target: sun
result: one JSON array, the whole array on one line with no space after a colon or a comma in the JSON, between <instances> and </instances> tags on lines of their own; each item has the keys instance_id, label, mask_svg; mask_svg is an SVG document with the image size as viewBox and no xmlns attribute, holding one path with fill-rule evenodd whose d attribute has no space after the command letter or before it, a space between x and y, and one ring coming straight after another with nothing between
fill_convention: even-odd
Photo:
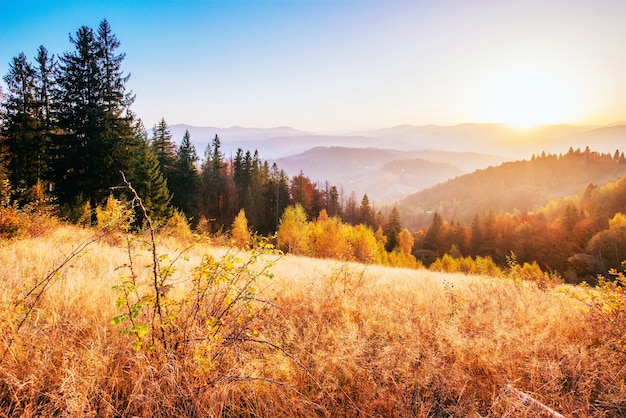
<instances>
[{"instance_id":1,"label":"sun","mask_svg":"<svg viewBox=\"0 0 626 418\"><path fill-rule=\"evenodd\" d=\"M482 113L481 118L491 122L503 123L515 128L526 130L544 124L557 124L570 122L577 118L576 103L571 87L562 74L531 66L519 66L505 69L493 74L483 82L483 90L480 94L479 105Z\"/></svg>"}]
</instances>

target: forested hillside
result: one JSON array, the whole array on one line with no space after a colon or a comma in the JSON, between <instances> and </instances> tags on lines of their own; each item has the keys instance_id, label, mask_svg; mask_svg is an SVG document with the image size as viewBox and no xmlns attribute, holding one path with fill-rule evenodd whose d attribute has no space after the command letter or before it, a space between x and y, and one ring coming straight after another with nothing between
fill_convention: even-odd
<instances>
[{"instance_id":1,"label":"forested hillside","mask_svg":"<svg viewBox=\"0 0 626 418\"><path fill-rule=\"evenodd\" d=\"M568 281L594 280L597 274L606 274L611 269L621 270L626 254L626 174L613 181L597 185L589 182L579 193L549 201L532 211L517 210L512 207L507 211L497 211L488 205L476 211L469 222L462 222L442 214L436 210L429 214L430 224L418 230L416 237L416 253L440 256L447 254L456 257L463 255L490 257L500 265L506 265L512 255L520 262L538 262L542 267L559 271ZM545 175L552 175L534 183L547 185L535 189L538 194L540 189L547 193L550 189L548 185L556 190L569 188L557 168L568 169L571 177L580 181L589 173L603 180L611 171L615 177L624 170L626 162L622 153L616 152L613 157L590 152L570 151L567 155L559 157L552 156L538 157L537 161L523 162L518 166L527 168L535 162ZM468 199L465 203L471 208L478 200ZM555 163L550 169L544 163L549 161ZM514 176L507 177L502 175L502 181L511 180ZM505 164L503 168L507 170L516 165ZM471 188L466 177L464 185ZM528 192L527 199L533 194ZM459 198L459 205L464 202Z\"/></svg>"},{"instance_id":2,"label":"forested hillside","mask_svg":"<svg viewBox=\"0 0 626 418\"><path fill-rule=\"evenodd\" d=\"M557 155L544 153L529 160L507 162L495 167L491 166L437 185L429 189L418 192L400 201L398 206L405 223L411 227L422 227L430 224L433 212L438 212L443 218L469 224L476 214L482 214L491 211L496 214L505 213L523 213L537 210L555 199L580 194L590 183L601 186L609 182L613 182L626 173L626 160L623 154L618 151L611 155L594 152L587 147L584 151L570 149L567 154Z\"/></svg>"}]
</instances>

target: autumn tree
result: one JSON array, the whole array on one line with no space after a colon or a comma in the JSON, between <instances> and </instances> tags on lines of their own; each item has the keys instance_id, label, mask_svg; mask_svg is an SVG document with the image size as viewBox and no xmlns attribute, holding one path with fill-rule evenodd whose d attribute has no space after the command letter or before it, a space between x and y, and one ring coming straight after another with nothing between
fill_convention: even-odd
<instances>
[{"instance_id":1,"label":"autumn tree","mask_svg":"<svg viewBox=\"0 0 626 418\"><path fill-rule=\"evenodd\" d=\"M314 217L319 212L315 212L314 207L316 189L314 185L309 178L305 176L301 171L298 175L292 178L290 187L291 195L291 204L300 204L304 210L308 217Z\"/></svg>"},{"instance_id":2,"label":"autumn tree","mask_svg":"<svg viewBox=\"0 0 626 418\"><path fill-rule=\"evenodd\" d=\"M622 261L626 260L626 216L622 213L617 213L609 222L609 228L594 235L589 242L586 249L587 253L597 256L602 262L606 268L620 268Z\"/></svg>"},{"instance_id":3,"label":"autumn tree","mask_svg":"<svg viewBox=\"0 0 626 418\"><path fill-rule=\"evenodd\" d=\"M325 209L322 210L314 223L309 224L309 247L311 255L322 258L350 259L352 255L350 240L349 226L343 224L338 217L329 217Z\"/></svg>"},{"instance_id":4,"label":"autumn tree","mask_svg":"<svg viewBox=\"0 0 626 418\"><path fill-rule=\"evenodd\" d=\"M302 205L298 203L294 206L290 206L286 208L280 220L276 238L277 242L277 248L284 251L294 254L306 254L308 250L309 239L307 215Z\"/></svg>"},{"instance_id":5,"label":"autumn tree","mask_svg":"<svg viewBox=\"0 0 626 418\"><path fill-rule=\"evenodd\" d=\"M234 246L240 249L246 249L250 244L251 239L252 235L249 229L247 220L244 209L241 209L238 214L235 218L232 225L231 230L231 235L232 241Z\"/></svg>"},{"instance_id":6,"label":"autumn tree","mask_svg":"<svg viewBox=\"0 0 626 418\"><path fill-rule=\"evenodd\" d=\"M354 258L358 261L364 263L375 263L380 262L379 255L379 246L375 235L371 228L363 224L359 224L352 227L351 232L350 241Z\"/></svg>"}]
</instances>

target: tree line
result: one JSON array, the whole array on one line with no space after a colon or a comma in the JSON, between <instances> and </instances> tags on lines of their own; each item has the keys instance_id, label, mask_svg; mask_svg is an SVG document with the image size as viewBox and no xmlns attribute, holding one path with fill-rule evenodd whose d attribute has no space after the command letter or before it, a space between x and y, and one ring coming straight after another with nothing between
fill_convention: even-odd
<instances>
[{"instance_id":1,"label":"tree line","mask_svg":"<svg viewBox=\"0 0 626 418\"><path fill-rule=\"evenodd\" d=\"M316 183L302 173L291 178L274 164L260 158L259 153L238 149L234 156L227 160L221 148L221 139L216 135L200 159L187 130L183 138L174 139L164 118L149 133L131 109L135 96L126 88L130 75L121 69L126 54L118 52L120 44L105 18L95 30L84 25L69 37L73 50L54 56L43 46L39 47L32 63L23 52L13 58L4 79L8 88L2 99L0 141L0 178L4 190L1 196L10 197L11 204L23 206L39 199L51 199L65 218L76 221L87 216L96 224L96 209L104 204L109 196L132 200L123 183L122 174L131 183L153 219L162 222L179 210L194 227L201 223L207 231L216 232L229 228L240 210L244 210L251 229L260 234L274 234L287 207L299 205L309 220L315 220L322 211L328 216L351 225L362 224L374 231L390 223L380 211L376 212L367 195L358 202L354 192L346 198L334 185ZM388 250L395 248L401 228L397 211L391 213L391 227L386 229ZM136 211L136 223L141 226L143 213Z\"/></svg>"}]
</instances>

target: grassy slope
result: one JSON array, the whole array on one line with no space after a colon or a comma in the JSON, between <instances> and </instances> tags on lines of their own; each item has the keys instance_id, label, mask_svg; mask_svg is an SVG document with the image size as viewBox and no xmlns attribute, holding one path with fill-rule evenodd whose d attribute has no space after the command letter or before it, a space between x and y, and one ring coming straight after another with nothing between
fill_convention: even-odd
<instances>
[{"instance_id":1,"label":"grassy slope","mask_svg":"<svg viewBox=\"0 0 626 418\"><path fill-rule=\"evenodd\" d=\"M545 290L507 280L441 274L420 270L393 269L287 256L281 258L273 268L276 278L259 283L259 297L270 298L277 307L260 325L260 333L284 348L284 352L251 345L233 346L228 355L242 359L210 382L191 357L164 364L149 352L133 350L131 337L120 334L110 320L120 312L115 308L114 279L123 273L117 268L128 262L124 249L106 242L94 243L64 268L44 294L18 334L14 330L23 316L13 303L93 232L65 225L42 237L0 243L0 347L3 351L12 337L16 339L0 361L0 414L4 416L134 416L200 415L207 416L366 416L537 416L538 409L523 403L507 384L567 416L613 416L626 414L625 354L603 330L604 323L592 320L563 287ZM175 278L187 277L206 251L221 255L226 250L199 246L187 253L188 260L179 260ZM164 240L159 252L175 254L176 241Z\"/></svg>"}]
</instances>

